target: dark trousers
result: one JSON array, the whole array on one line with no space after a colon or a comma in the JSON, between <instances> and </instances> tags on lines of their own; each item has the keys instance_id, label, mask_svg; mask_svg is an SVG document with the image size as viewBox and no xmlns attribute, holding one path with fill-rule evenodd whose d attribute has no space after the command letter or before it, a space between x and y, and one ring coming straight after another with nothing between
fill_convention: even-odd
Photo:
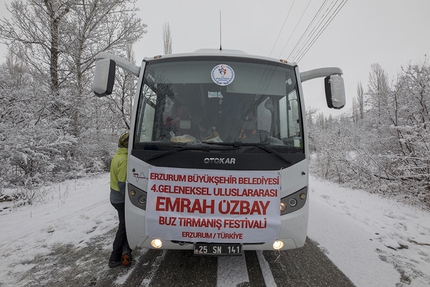
<instances>
[{"instance_id":1,"label":"dark trousers","mask_svg":"<svg viewBox=\"0 0 430 287\"><path fill-rule=\"evenodd\" d=\"M119 223L118 228L113 244L113 250L110 257L110 261L120 261L123 253L123 250L131 251L129 246L128 244L126 232L125 221L125 205L124 203L118 204L111 203L118 213Z\"/></svg>"}]
</instances>

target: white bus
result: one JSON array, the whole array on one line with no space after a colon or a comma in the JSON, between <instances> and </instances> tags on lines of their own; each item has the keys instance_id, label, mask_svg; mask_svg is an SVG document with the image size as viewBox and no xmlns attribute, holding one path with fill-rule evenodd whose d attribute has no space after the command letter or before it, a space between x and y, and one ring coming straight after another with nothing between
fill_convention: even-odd
<instances>
[{"instance_id":1,"label":"white bus","mask_svg":"<svg viewBox=\"0 0 430 287\"><path fill-rule=\"evenodd\" d=\"M94 77L93 90L98 97L112 93L116 65L133 74L138 78L130 132L126 201L125 205L127 234L130 247L193 250L196 255L239 255L245 250L282 250L302 247L306 240L309 208L308 173L309 155L305 107L301 82L324 76L327 103L330 108L342 108L345 103L344 86L340 68L323 68L300 73L297 65L283 60L249 55L236 50L199 50L193 53L165 55L144 59L139 67L119 57L106 53L99 54Z\"/></svg>"}]
</instances>

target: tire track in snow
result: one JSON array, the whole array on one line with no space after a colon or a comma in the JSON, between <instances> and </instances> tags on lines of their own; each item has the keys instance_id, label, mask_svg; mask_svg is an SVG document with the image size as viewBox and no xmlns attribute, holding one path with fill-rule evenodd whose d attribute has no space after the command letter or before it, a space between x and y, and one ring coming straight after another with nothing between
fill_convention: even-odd
<instances>
[{"instance_id":1,"label":"tire track in snow","mask_svg":"<svg viewBox=\"0 0 430 287\"><path fill-rule=\"evenodd\" d=\"M248 269L247 271L246 264L245 256L244 254L240 256L219 256L217 262L218 267L217 268L217 287L234 286L239 286L245 282L249 282Z\"/></svg>"}]
</instances>

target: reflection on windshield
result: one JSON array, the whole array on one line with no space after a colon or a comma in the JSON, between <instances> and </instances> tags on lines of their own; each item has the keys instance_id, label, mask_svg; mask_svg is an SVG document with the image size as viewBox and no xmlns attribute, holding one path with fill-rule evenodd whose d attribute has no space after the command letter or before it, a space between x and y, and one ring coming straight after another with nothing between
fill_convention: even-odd
<instances>
[{"instance_id":1,"label":"reflection on windshield","mask_svg":"<svg viewBox=\"0 0 430 287\"><path fill-rule=\"evenodd\" d=\"M219 60L209 58L204 60L194 61L169 61L148 63L140 96L135 139L136 143L148 143L167 142L194 145L206 143L241 143L296 147L301 149L303 145L302 140L300 103L293 69L288 65L262 61L245 62L240 60L226 62L225 58ZM220 61L226 64L220 65Z\"/></svg>"}]
</instances>

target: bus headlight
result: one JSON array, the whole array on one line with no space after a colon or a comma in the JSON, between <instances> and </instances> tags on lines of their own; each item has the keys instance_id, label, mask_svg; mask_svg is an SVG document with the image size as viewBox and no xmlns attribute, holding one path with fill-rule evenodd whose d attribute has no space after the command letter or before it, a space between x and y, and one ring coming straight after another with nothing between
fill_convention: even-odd
<instances>
[{"instance_id":1,"label":"bus headlight","mask_svg":"<svg viewBox=\"0 0 430 287\"><path fill-rule=\"evenodd\" d=\"M273 244L273 249L277 250L281 249L284 245L284 243L280 240L276 240Z\"/></svg>"},{"instance_id":2,"label":"bus headlight","mask_svg":"<svg viewBox=\"0 0 430 287\"><path fill-rule=\"evenodd\" d=\"M128 184L128 193L130 201L134 206L140 209L146 210L147 198L147 193L143 190L142 190L135 186L129 183Z\"/></svg>"},{"instance_id":3,"label":"bus headlight","mask_svg":"<svg viewBox=\"0 0 430 287\"><path fill-rule=\"evenodd\" d=\"M286 210L287 206L284 202L281 202L280 205L280 209L281 213Z\"/></svg>"},{"instance_id":4,"label":"bus headlight","mask_svg":"<svg viewBox=\"0 0 430 287\"><path fill-rule=\"evenodd\" d=\"M139 204L144 205L146 205L146 196L140 196L138 199Z\"/></svg>"},{"instance_id":5,"label":"bus headlight","mask_svg":"<svg viewBox=\"0 0 430 287\"><path fill-rule=\"evenodd\" d=\"M159 239L153 239L151 242L151 244L153 247L158 249L162 247L162 241Z\"/></svg>"},{"instance_id":6,"label":"bus headlight","mask_svg":"<svg viewBox=\"0 0 430 287\"><path fill-rule=\"evenodd\" d=\"M292 207L295 207L297 204L297 200L295 198L291 198L289 201L289 205Z\"/></svg>"},{"instance_id":7,"label":"bus headlight","mask_svg":"<svg viewBox=\"0 0 430 287\"><path fill-rule=\"evenodd\" d=\"M281 198L280 207L280 214L283 215L291 213L296 211L300 209L305 205L307 197L307 187L304 187L296 192L285 197Z\"/></svg>"}]
</instances>

